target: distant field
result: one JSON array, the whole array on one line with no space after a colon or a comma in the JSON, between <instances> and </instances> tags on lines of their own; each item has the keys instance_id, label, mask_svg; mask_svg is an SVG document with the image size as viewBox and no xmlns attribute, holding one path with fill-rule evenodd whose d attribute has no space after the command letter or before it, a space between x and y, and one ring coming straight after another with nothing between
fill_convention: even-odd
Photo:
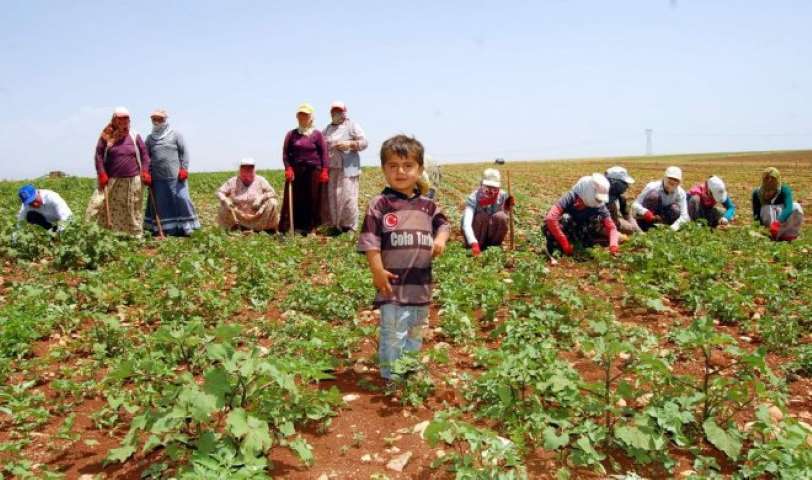
<instances>
[{"instance_id":1,"label":"distant field","mask_svg":"<svg viewBox=\"0 0 812 480\"><path fill-rule=\"evenodd\" d=\"M435 294L422 353L398 365L407 380L386 396L376 367L378 313L370 309L374 292L364 258L355 253L355 239L228 234L213 226L218 205L214 192L233 172L190 174L190 189L205 228L188 239L134 240L75 224L58 237L27 227L12 244L18 182L0 182L0 475L9 478L293 478L298 479L593 478L636 473L645 478L812 478L812 231L809 217L801 239L791 244L771 242L751 221L750 194L765 167L777 166L810 216L812 211L812 151L729 153L509 163L499 167L516 197L517 249L512 252L491 249L475 260L461 247L458 225L463 200L476 187L482 170L494 164L445 164L439 199L451 219L454 233L447 252L435 263ZM552 267L542 253L541 221L549 206L581 177L620 164L636 179L630 197L672 164L683 167L686 189L712 174L722 176L739 211L733 228L717 232L691 224L679 232L657 231L630 239L614 259L601 248L580 252ZM77 216L82 218L95 178L38 179L37 186L61 192ZM384 186L379 169L366 168L362 178L362 206ZM279 193L283 190L282 171L262 171ZM410 453L401 473L387 467L389 461Z\"/></svg>"}]
</instances>

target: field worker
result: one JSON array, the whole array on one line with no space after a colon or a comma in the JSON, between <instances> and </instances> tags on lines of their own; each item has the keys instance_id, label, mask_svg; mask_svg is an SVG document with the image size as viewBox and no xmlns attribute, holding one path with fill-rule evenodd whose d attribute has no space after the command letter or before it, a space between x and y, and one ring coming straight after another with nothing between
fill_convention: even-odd
<instances>
[{"instance_id":1,"label":"field worker","mask_svg":"<svg viewBox=\"0 0 812 480\"><path fill-rule=\"evenodd\" d=\"M100 206L96 199L99 195L92 197L86 217L90 220L96 219L99 225L140 237L143 233L143 203L142 185L151 185L150 158L146 145L139 135L130 130L130 113L125 107L117 107L114 111L111 121L103 130L97 143L95 154L95 163L99 191L104 193L104 204Z\"/></svg>"},{"instance_id":2,"label":"field worker","mask_svg":"<svg viewBox=\"0 0 812 480\"><path fill-rule=\"evenodd\" d=\"M433 200L437 200L437 194L439 190L442 178L440 166L434 161L430 155L426 154L425 156L423 173L418 181L418 187L423 195Z\"/></svg>"},{"instance_id":3,"label":"field worker","mask_svg":"<svg viewBox=\"0 0 812 480\"><path fill-rule=\"evenodd\" d=\"M199 229L200 225L195 208L190 197L188 186L189 155L182 135L169 125L167 121L168 115L165 110L155 110L150 115L153 129L145 141L151 159L150 172L153 180L152 187L162 229L166 235L189 236L195 230ZM159 233L153 202L148 200L143 225L154 234Z\"/></svg>"},{"instance_id":4,"label":"field worker","mask_svg":"<svg viewBox=\"0 0 812 480\"><path fill-rule=\"evenodd\" d=\"M18 192L18 196L22 204L17 216L17 227L25 222L39 226L49 230L58 231L63 229L65 223L71 220L72 212L61 196L56 192L45 189L37 189L33 184L28 184L21 187Z\"/></svg>"},{"instance_id":5,"label":"field worker","mask_svg":"<svg viewBox=\"0 0 812 480\"><path fill-rule=\"evenodd\" d=\"M723 227L727 226L735 215L736 207L727 192L725 184L722 179L717 176L711 176L706 181L696 185L688 191L688 199L687 201L689 216L691 220L705 219L710 227L715 228L718 226ZM721 204L725 208L724 213L717 208L717 204Z\"/></svg>"},{"instance_id":6,"label":"field worker","mask_svg":"<svg viewBox=\"0 0 812 480\"><path fill-rule=\"evenodd\" d=\"M611 217L616 227L622 236L637 233L641 231L633 215L629 204L624 194L635 181L628 173L626 169L620 166L613 166L606 170L605 176L610 182L609 199L607 205Z\"/></svg>"},{"instance_id":7,"label":"field worker","mask_svg":"<svg viewBox=\"0 0 812 480\"><path fill-rule=\"evenodd\" d=\"M380 154L383 173L388 185L380 194L369 201L358 242L358 251L366 254L376 290L375 305L380 308L379 350L380 374L384 379L392 380L391 364L407 352L418 352L422 345L422 334L427 321L432 293L432 259L443 253L449 234L448 221L437 203L420 194L416 186L423 170L424 152L422 144L417 139L398 134L383 143Z\"/></svg>"},{"instance_id":8,"label":"field worker","mask_svg":"<svg viewBox=\"0 0 812 480\"><path fill-rule=\"evenodd\" d=\"M226 181L217 192L217 196L220 201L220 208L217 219L219 225L230 230L245 230L275 232L279 222L279 214L278 201L275 191L265 178L255 173L255 160L251 158L243 158L240 163L239 174Z\"/></svg>"},{"instance_id":9,"label":"field worker","mask_svg":"<svg viewBox=\"0 0 812 480\"><path fill-rule=\"evenodd\" d=\"M322 223L321 212L329 178L329 163L328 148L322 132L314 128L314 109L310 104L305 103L299 106L296 116L298 127L287 133L283 146L283 160L286 182L291 183L293 192L293 224L296 231L304 235L311 232ZM290 226L288 202L289 190L286 187L284 194L281 228L285 232Z\"/></svg>"},{"instance_id":10,"label":"field worker","mask_svg":"<svg viewBox=\"0 0 812 480\"><path fill-rule=\"evenodd\" d=\"M330 104L331 123L324 129L323 133L329 152L329 177L325 202L327 212L323 212L323 221L333 228L333 233L337 234L357 230L358 224L358 206L359 180L361 172L359 152L367 148L368 142L364 132L361 127L347 116L347 106L342 102L337 101Z\"/></svg>"},{"instance_id":11,"label":"field worker","mask_svg":"<svg viewBox=\"0 0 812 480\"><path fill-rule=\"evenodd\" d=\"M559 248L565 255L573 255L573 242L579 242L585 247L590 247L597 243L605 243L608 237L609 250L614 256L618 253L619 234L606 205L609 198L610 183L604 175L597 173L580 178L573 188L556 202L547 213L543 229L547 242L547 248L550 253Z\"/></svg>"},{"instance_id":12,"label":"field worker","mask_svg":"<svg viewBox=\"0 0 812 480\"><path fill-rule=\"evenodd\" d=\"M782 183L780 173L775 167L769 167L763 172L761 186L752 192L752 204L754 220L769 228L771 239L779 241L791 241L797 238L799 234L804 221L804 213L800 205L793 201L793 192L789 185Z\"/></svg>"},{"instance_id":13,"label":"field worker","mask_svg":"<svg viewBox=\"0 0 812 480\"><path fill-rule=\"evenodd\" d=\"M490 246L501 246L508 231L508 215L515 202L514 198L501 189L501 179L500 172L496 169L489 168L484 170L479 188L470 194L466 202L461 222L465 245L470 248L474 256L478 256L480 252Z\"/></svg>"},{"instance_id":14,"label":"field worker","mask_svg":"<svg viewBox=\"0 0 812 480\"><path fill-rule=\"evenodd\" d=\"M644 232L656 224L670 225L672 230L677 231L682 225L690 220L688 213L686 193L680 185L682 181L682 172L679 167L671 166L666 169L663 179L651 182L646 185L633 204L633 209L639 226Z\"/></svg>"}]
</instances>

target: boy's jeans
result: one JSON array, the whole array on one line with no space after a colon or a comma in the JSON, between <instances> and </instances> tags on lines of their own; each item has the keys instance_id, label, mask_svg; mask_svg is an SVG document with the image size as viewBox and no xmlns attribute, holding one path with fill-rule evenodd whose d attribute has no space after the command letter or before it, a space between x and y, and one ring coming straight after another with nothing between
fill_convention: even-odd
<instances>
[{"instance_id":1,"label":"boy's jeans","mask_svg":"<svg viewBox=\"0 0 812 480\"><path fill-rule=\"evenodd\" d=\"M421 350L423 329L426 325L429 311L429 306L403 306L392 304L385 304L380 307L380 319L379 358L381 376L386 379L391 379L391 372L390 367L393 362L402 356L403 352L415 352Z\"/></svg>"}]
</instances>

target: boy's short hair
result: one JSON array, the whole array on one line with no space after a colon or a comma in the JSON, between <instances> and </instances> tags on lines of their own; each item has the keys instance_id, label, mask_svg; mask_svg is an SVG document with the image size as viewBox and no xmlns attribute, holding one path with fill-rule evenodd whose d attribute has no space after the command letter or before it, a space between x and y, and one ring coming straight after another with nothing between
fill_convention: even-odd
<instances>
[{"instance_id":1,"label":"boy's short hair","mask_svg":"<svg viewBox=\"0 0 812 480\"><path fill-rule=\"evenodd\" d=\"M387 139L382 145L380 153L381 166L384 166L389 155L395 155L402 158L410 157L414 158L421 167L424 165L424 148L421 142L415 138L400 134Z\"/></svg>"}]
</instances>

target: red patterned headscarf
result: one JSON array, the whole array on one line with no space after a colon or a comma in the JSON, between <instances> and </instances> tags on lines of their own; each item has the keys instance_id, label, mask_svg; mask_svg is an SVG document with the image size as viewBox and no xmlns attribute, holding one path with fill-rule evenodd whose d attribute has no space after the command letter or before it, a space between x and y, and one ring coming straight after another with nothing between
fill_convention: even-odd
<instances>
[{"instance_id":1,"label":"red patterned headscarf","mask_svg":"<svg viewBox=\"0 0 812 480\"><path fill-rule=\"evenodd\" d=\"M123 127L117 127L115 121L117 117L114 114L110 121L108 124L102 131L100 136L107 143L108 147L116 143L126 136L129 132L129 128Z\"/></svg>"}]
</instances>

